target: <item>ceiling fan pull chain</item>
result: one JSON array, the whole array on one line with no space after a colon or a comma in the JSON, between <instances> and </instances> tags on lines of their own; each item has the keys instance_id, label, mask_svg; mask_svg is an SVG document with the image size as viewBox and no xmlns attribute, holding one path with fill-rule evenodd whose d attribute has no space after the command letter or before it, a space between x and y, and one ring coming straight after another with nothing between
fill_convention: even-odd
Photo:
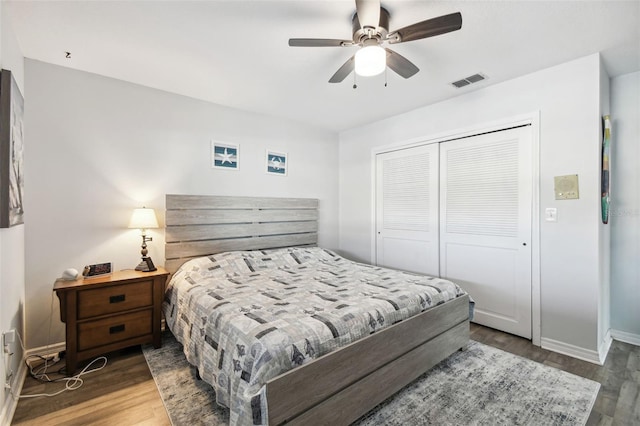
<instances>
[{"instance_id":1,"label":"ceiling fan pull chain","mask_svg":"<svg viewBox=\"0 0 640 426\"><path fill-rule=\"evenodd\" d=\"M384 87L387 87L387 74L388 76L387 70L388 72L388 67L385 66L385 82Z\"/></svg>"},{"instance_id":2,"label":"ceiling fan pull chain","mask_svg":"<svg viewBox=\"0 0 640 426\"><path fill-rule=\"evenodd\" d=\"M353 88L354 90L357 89L357 85L356 74L355 72L353 73L354 77L354 81Z\"/></svg>"}]
</instances>

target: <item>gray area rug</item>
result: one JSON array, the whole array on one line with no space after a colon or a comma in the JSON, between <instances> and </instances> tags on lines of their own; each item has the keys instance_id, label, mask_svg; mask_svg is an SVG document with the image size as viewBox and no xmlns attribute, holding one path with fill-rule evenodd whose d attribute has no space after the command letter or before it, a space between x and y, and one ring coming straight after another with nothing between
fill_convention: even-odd
<instances>
[{"instance_id":1,"label":"gray area rug","mask_svg":"<svg viewBox=\"0 0 640 426\"><path fill-rule=\"evenodd\" d=\"M357 421L357 426L386 425L585 425L601 384L511 354L471 340L468 350L457 352L420 377ZM155 349L150 345L143 346L143 352L159 390L172 423L176 426L191 425L228 425L228 410L216 406L214 389L196 377L195 369L188 364L179 344L169 332L163 334L163 348Z\"/></svg>"}]
</instances>

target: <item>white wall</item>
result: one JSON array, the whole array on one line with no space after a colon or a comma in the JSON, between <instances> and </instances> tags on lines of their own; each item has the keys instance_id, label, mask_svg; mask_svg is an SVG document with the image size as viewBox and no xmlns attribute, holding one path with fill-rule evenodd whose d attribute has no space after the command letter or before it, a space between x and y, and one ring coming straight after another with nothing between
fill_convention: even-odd
<instances>
[{"instance_id":1,"label":"white wall","mask_svg":"<svg viewBox=\"0 0 640 426\"><path fill-rule=\"evenodd\" d=\"M600 254L599 233L600 207L600 57L596 54L509 81L495 85L375 123L340 133L340 249L348 256L371 262L372 204L372 148L443 134L540 110L540 212L547 207L557 207L558 223L541 222L540 261L542 338L551 343L555 342L583 353L590 358L598 359L598 345ZM579 174L580 200L555 201L552 177L567 174Z\"/></svg>"},{"instance_id":2,"label":"white wall","mask_svg":"<svg viewBox=\"0 0 640 426\"><path fill-rule=\"evenodd\" d=\"M640 345L640 189L640 72L636 72L611 79L612 100L611 111L613 128L612 133L612 154L611 217L610 221L612 234L611 257L612 268L611 279L611 324L615 337Z\"/></svg>"},{"instance_id":3,"label":"white wall","mask_svg":"<svg viewBox=\"0 0 640 426\"><path fill-rule=\"evenodd\" d=\"M24 245L25 225L20 225L5 229L0 229L0 332L15 329L23 335L23 320L25 293L25 279L24 275L25 255ZM11 71L22 93L24 94L23 63L23 57L21 53L8 17L4 10L5 4L0 1L0 66ZM12 381L12 386L17 386L17 374L22 358L22 351L17 341L12 348L14 355L10 358L3 353L4 360L0 364L0 379L2 380L0 388L0 425L4 423L12 414L13 405L10 394L4 389L5 372L5 362L14 375Z\"/></svg>"},{"instance_id":4,"label":"white wall","mask_svg":"<svg viewBox=\"0 0 640 426\"><path fill-rule=\"evenodd\" d=\"M600 267L598 308L600 315L598 334L598 345L601 360L605 358L611 343L610 330L610 282L611 232L610 219L608 224L604 224L601 219L598 226L599 236L599 252L600 256L599 263ZM610 79L602 61L600 64L600 105L599 116L601 117L610 114ZM600 135L602 140L604 133L603 122L601 120ZM600 159L602 159L602 153L600 153Z\"/></svg>"},{"instance_id":5,"label":"white wall","mask_svg":"<svg viewBox=\"0 0 640 426\"><path fill-rule=\"evenodd\" d=\"M26 107L27 130L26 220L29 225L26 232L26 292L27 300L26 319L28 348L64 340L64 328L59 319L57 298L54 304L52 336L47 335L53 282L66 267L82 268L84 264L112 261L115 269L133 268L139 262L140 240L139 231L126 229L133 208L144 205L155 209L163 222L165 193L264 196L308 197L320 199L319 244L329 248L338 247L337 214L338 139L336 134L284 120L245 112L104 77L27 59L25 74L29 103ZM210 166L210 139L240 143L240 171L213 170ZM265 148L289 153L288 177L266 175L265 170ZM161 266L164 261L164 231L149 231L154 240L149 244L150 256Z\"/></svg>"}]
</instances>

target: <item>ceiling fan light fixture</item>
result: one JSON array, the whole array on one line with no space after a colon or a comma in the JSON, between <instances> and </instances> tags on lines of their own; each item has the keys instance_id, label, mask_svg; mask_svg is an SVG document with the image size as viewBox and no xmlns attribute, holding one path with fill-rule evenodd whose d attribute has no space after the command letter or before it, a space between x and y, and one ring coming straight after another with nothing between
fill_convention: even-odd
<instances>
[{"instance_id":1,"label":"ceiling fan light fixture","mask_svg":"<svg viewBox=\"0 0 640 426\"><path fill-rule=\"evenodd\" d=\"M355 72L360 76L374 76L382 73L386 67L386 51L380 46L376 44L363 47L355 53Z\"/></svg>"}]
</instances>

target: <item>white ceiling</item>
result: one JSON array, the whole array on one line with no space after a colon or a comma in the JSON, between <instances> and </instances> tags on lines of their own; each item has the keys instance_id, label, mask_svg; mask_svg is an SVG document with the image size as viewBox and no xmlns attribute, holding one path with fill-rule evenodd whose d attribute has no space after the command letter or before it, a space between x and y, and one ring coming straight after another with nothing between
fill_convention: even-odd
<instances>
[{"instance_id":1,"label":"white ceiling","mask_svg":"<svg viewBox=\"0 0 640 426\"><path fill-rule=\"evenodd\" d=\"M415 1L383 0L382 4L391 13L390 30L397 29L415 22L458 11L463 14L462 30L432 38L395 45L394 49L421 68L418 74L406 81L389 70L388 87L384 88L384 75L358 79L358 88L354 91L352 75L339 84L329 84L328 79L355 52L355 48L292 48L287 45L289 37L350 39L355 1L294 0L282 1L21 1L4 1L20 46L25 57L99 74L240 109L288 118L335 131L346 129L401 113L493 84L600 51L609 74L615 76L640 70L640 1ZM478 72L488 75L488 80L462 89L456 89L448 83ZM71 52L71 59L65 58L65 51Z\"/></svg>"}]
</instances>

